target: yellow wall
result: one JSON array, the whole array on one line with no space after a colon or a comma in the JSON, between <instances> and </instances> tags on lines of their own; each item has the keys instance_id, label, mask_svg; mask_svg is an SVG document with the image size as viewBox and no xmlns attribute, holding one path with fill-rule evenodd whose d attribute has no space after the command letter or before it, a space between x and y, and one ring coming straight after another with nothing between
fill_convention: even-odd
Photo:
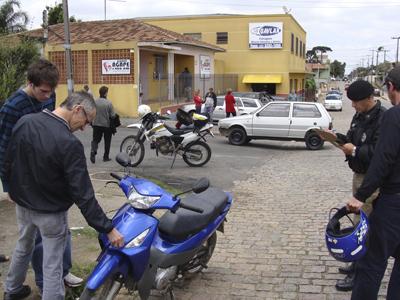
<instances>
[{"instance_id":1,"label":"yellow wall","mask_svg":"<svg viewBox=\"0 0 400 300\"><path fill-rule=\"evenodd\" d=\"M277 84L276 94L285 94L289 93L289 83L290 73L298 73L294 76L299 76L299 79L303 79L305 72L305 59L297 55L291 53L291 33L294 33L294 42L297 38L306 44L306 32L290 14L280 14L278 15L257 15L235 16L200 16L168 18L142 18L145 22L181 33L201 33L202 37L202 41L217 45L225 49L227 52L215 53L215 73L218 74L222 67L222 74L239 74L238 88L241 90L250 90L250 85L242 84L241 81L244 74L264 74L268 73L279 74L283 76L283 83ZM262 23L265 22L283 22L283 49L249 49L248 45L249 39L249 23ZM216 32L228 32L228 44L216 44Z\"/></svg>"},{"instance_id":2,"label":"yellow wall","mask_svg":"<svg viewBox=\"0 0 400 300\"><path fill-rule=\"evenodd\" d=\"M135 55L133 68L134 76L134 84L92 84L92 57L91 50L118 49L133 49L137 54L137 43L133 41L129 42L113 42L102 44L93 44L85 43L72 45L72 51L81 50L88 50L88 84L95 98L99 97L98 89L103 85L105 85L109 88L108 97L112 102L117 113L122 117L133 116L137 116L138 96L139 63ZM57 106L68 96L68 89L66 84L59 84L56 90L57 98ZM48 53L52 51L64 51L64 48L60 45L47 45L45 49L46 56L48 57ZM76 84L74 87L74 91L79 91L83 89L83 84Z\"/></svg>"}]
</instances>

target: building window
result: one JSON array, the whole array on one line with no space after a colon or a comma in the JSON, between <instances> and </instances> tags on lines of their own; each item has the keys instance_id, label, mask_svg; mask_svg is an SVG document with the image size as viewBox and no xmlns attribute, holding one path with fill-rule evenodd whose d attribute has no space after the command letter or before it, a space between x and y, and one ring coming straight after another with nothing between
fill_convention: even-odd
<instances>
[{"instance_id":1,"label":"building window","mask_svg":"<svg viewBox=\"0 0 400 300\"><path fill-rule=\"evenodd\" d=\"M196 40L197 40L201 41L202 37L202 34L200 33L183 33L184 36L188 36Z\"/></svg>"},{"instance_id":2,"label":"building window","mask_svg":"<svg viewBox=\"0 0 400 300\"><path fill-rule=\"evenodd\" d=\"M303 58L307 57L306 56L306 52L305 51L306 47L305 46L305 42L303 45Z\"/></svg>"},{"instance_id":3,"label":"building window","mask_svg":"<svg viewBox=\"0 0 400 300\"><path fill-rule=\"evenodd\" d=\"M300 57L304 56L303 55L302 50L303 52L303 44L301 40L300 41Z\"/></svg>"},{"instance_id":4,"label":"building window","mask_svg":"<svg viewBox=\"0 0 400 300\"><path fill-rule=\"evenodd\" d=\"M228 32L217 32L216 43L219 44L227 44L228 42Z\"/></svg>"},{"instance_id":5,"label":"building window","mask_svg":"<svg viewBox=\"0 0 400 300\"><path fill-rule=\"evenodd\" d=\"M294 50L294 35L292 32L291 37L291 51L293 54Z\"/></svg>"},{"instance_id":6,"label":"building window","mask_svg":"<svg viewBox=\"0 0 400 300\"><path fill-rule=\"evenodd\" d=\"M296 46L295 55L298 55L298 45L299 47L298 42L299 41L297 37L296 38Z\"/></svg>"},{"instance_id":7,"label":"building window","mask_svg":"<svg viewBox=\"0 0 400 300\"><path fill-rule=\"evenodd\" d=\"M166 69L166 61L167 63L166 57L165 57L161 55L155 55L155 67L153 75L153 79L163 79L167 78Z\"/></svg>"},{"instance_id":8,"label":"building window","mask_svg":"<svg viewBox=\"0 0 400 300\"><path fill-rule=\"evenodd\" d=\"M84 50L77 51L71 51L72 57L72 62L74 73L74 82L78 84L84 84L88 83L88 51ZM52 63L56 65L58 69L60 74L59 83L63 84L67 84L66 71L66 66L65 51L55 51L53 52L49 52L49 59Z\"/></svg>"}]
</instances>

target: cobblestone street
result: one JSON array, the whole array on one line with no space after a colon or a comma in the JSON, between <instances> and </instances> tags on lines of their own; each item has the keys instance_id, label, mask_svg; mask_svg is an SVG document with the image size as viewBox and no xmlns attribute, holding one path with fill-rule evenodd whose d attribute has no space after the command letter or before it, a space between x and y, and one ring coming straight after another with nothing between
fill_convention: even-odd
<instances>
[{"instance_id":1,"label":"cobblestone street","mask_svg":"<svg viewBox=\"0 0 400 300\"><path fill-rule=\"evenodd\" d=\"M343 265L330 257L325 246L324 233L329 211L333 207L341 207L351 194L351 182L352 174L345 161L342 152L327 142L321 151L307 151L302 143L283 142L282 150L269 155L255 167L249 169L247 179L234 182L233 190L234 204L228 216L224 234L218 232L218 240L216 249L207 269L202 273L186 281L183 287L174 288L176 299L256 299L341 300L350 299L350 293L336 291L334 286L337 279L345 277L338 273L338 267ZM343 112L333 112L334 126L338 131L345 133L349 125L353 111L349 101L345 99ZM382 285L379 299L384 299L388 280L387 274ZM73 215L80 215L75 208L70 214L71 226L77 226ZM8 254L12 250L0 245L0 249ZM4 263L0 271L5 275L6 270ZM244 153L247 147L242 147Z\"/></svg>"}]
</instances>

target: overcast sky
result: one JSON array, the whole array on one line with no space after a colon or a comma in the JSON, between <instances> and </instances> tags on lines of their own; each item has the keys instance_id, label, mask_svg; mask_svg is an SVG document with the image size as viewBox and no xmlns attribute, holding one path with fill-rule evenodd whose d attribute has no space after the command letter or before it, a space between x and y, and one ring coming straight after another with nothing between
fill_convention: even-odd
<instances>
[{"instance_id":1,"label":"overcast sky","mask_svg":"<svg viewBox=\"0 0 400 300\"><path fill-rule=\"evenodd\" d=\"M391 37L400 37L400 0L388 0L384 1L372 0L328 0L324 1L308 0L277 1L269 0L146 0L107 0L106 14L108 19L131 18L139 17L226 13L237 14L265 14L284 13L284 5L307 32L307 50L315 46L328 46L333 50L329 55L332 61L336 59L347 64L347 73L358 66L370 64L372 52L382 45L386 51L386 60L396 61L396 51L397 41ZM104 6L105 0L68 0L69 14L83 21L94 20L104 20ZM62 0L21 0L21 10L26 11L31 18L30 29L38 28L42 21L42 11L47 6L52 6L56 3L62 3ZM382 62L384 53L380 52L379 61ZM376 52L374 52L374 65L376 62Z\"/></svg>"}]
</instances>

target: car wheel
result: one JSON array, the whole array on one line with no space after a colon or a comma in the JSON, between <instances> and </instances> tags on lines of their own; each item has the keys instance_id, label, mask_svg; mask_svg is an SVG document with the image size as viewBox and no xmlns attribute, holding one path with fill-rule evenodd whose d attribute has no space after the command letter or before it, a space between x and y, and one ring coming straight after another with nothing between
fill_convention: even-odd
<instances>
[{"instance_id":1,"label":"car wheel","mask_svg":"<svg viewBox=\"0 0 400 300\"><path fill-rule=\"evenodd\" d=\"M324 140L316 133L311 132L306 135L305 142L307 149L312 150L317 150L321 149L324 143Z\"/></svg>"},{"instance_id":2,"label":"car wheel","mask_svg":"<svg viewBox=\"0 0 400 300\"><path fill-rule=\"evenodd\" d=\"M247 135L244 129L239 127L235 127L231 129L228 137L229 141L230 144L235 145L242 145L246 143L247 139Z\"/></svg>"}]
</instances>

